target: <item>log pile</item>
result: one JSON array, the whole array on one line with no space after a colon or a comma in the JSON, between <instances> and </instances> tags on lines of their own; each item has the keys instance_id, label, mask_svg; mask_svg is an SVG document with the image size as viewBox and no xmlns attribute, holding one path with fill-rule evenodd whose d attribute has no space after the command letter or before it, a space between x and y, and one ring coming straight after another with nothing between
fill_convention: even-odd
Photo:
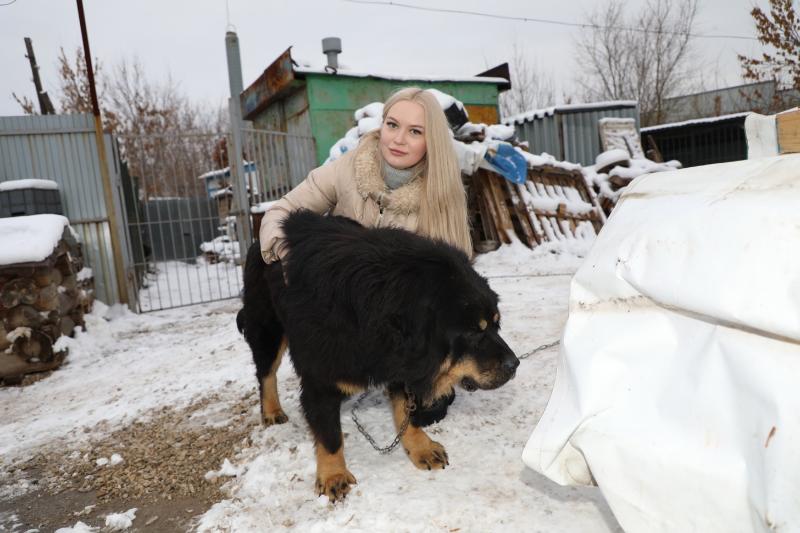
<instances>
[{"instance_id":1,"label":"log pile","mask_svg":"<svg viewBox=\"0 0 800 533\"><path fill-rule=\"evenodd\" d=\"M91 311L94 298L94 281L90 270L84 267L81 247L67 226L62 237L52 254L43 261L0 266L0 384L18 384L26 374L51 370L60 366L67 354L67 349L60 347L57 341L62 335L73 336L75 327L84 327L84 314Z\"/></svg>"},{"instance_id":2,"label":"log pile","mask_svg":"<svg viewBox=\"0 0 800 533\"><path fill-rule=\"evenodd\" d=\"M491 251L503 243L510 244L514 238L533 248L543 243L579 238L587 233L593 236L600 230L605 219L593 190L589 188L581 172L548 165L529 169L526 184L515 184L496 173L481 168L471 176L466 176L473 235L476 251L481 252Z\"/></svg>"}]
</instances>

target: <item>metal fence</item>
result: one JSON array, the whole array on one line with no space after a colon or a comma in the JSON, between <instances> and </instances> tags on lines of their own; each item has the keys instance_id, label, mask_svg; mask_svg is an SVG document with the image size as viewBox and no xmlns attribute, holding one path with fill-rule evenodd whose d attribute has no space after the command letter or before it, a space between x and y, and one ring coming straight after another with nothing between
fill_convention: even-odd
<instances>
[{"instance_id":1,"label":"metal fence","mask_svg":"<svg viewBox=\"0 0 800 533\"><path fill-rule=\"evenodd\" d=\"M641 132L643 146L650 146L648 138L652 138L659 150L664 160L677 160L687 167L741 160L747 159L747 144L744 123L747 114L743 113L724 117L707 119L643 128Z\"/></svg>"},{"instance_id":2,"label":"metal fence","mask_svg":"<svg viewBox=\"0 0 800 533\"><path fill-rule=\"evenodd\" d=\"M248 128L243 128L243 148L246 160L255 162L256 172L247 174L253 204L278 199L302 181L316 165L316 151L313 137L293 135L281 132Z\"/></svg>"},{"instance_id":3,"label":"metal fence","mask_svg":"<svg viewBox=\"0 0 800 533\"><path fill-rule=\"evenodd\" d=\"M240 259L235 241L235 227L229 223L227 212L230 207L230 183L223 183L217 192L210 197L204 175L224 163L227 134L201 134L176 133L119 137L125 169L122 180L126 182L126 205L133 260L128 270L136 288L136 309L142 312L178 307L239 296L242 284Z\"/></svg>"},{"instance_id":4,"label":"metal fence","mask_svg":"<svg viewBox=\"0 0 800 533\"><path fill-rule=\"evenodd\" d=\"M589 104L562 105L518 115L504 119L503 123L514 126L519 140L528 142L532 153L546 152L560 160L587 165L593 165L597 155L603 151L599 138L598 121L602 118L633 118L638 127L639 115L637 103L633 101L620 101Z\"/></svg>"},{"instance_id":5,"label":"metal fence","mask_svg":"<svg viewBox=\"0 0 800 533\"><path fill-rule=\"evenodd\" d=\"M137 310L142 312L172 308L240 296L242 285L242 256L239 242L234 189L238 181L227 163L228 147L232 146L228 134L176 134L120 137L124 164L123 180L126 184L126 204L133 260L128 271L136 286ZM284 133L245 128L242 133L249 206L278 199L303 179L315 164L314 138L289 135Z\"/></svg>"}]
</instances>

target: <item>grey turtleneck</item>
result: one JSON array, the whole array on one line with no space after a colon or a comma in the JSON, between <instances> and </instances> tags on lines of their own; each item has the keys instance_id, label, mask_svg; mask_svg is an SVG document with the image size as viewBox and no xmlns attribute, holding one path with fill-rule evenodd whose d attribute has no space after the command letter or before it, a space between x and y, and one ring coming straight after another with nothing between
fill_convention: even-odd
<instances>
[{"instance_id":1,"label":"grey turtleneck","mask_svg":"<svg viewBox=\"0 0 800 533\"><path fill-rule=\"evenodd\" d=\"M398 169L390 165L385 161L383 161L383 179L389 189L392 190L396 189L406 184L416 177L422 171L422 165L418 163L419 164L406 169Z\"/></svg>"}]
</instances>

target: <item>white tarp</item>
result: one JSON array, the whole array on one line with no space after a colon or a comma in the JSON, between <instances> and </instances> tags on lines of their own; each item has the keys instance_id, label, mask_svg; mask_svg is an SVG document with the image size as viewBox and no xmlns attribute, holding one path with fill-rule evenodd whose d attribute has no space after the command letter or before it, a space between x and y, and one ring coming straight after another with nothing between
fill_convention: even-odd
<instances>
[{"instance_id":1,"label":"white tarp","mask_svg":"<svg viewBox=\"0 0 800 533\"><path fill-rule=\"evenodd\" d=\"M800 154L692 168L643 176L629 186L572 282L569 317L564 330L557 378L549 404L523 451L523 462L560 484L598 484L623 529L629 532L679 532L800 531L800 263Z\"/></svg>"}]
</instances>

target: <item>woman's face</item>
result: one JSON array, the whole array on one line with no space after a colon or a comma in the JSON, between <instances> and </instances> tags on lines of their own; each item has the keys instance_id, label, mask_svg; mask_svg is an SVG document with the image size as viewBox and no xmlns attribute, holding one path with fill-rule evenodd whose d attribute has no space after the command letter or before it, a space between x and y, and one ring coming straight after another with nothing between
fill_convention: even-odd
<instances>
[{"instance_id":1,"label":"woman's face","mask_svg":"<svg viewBox=\"0 0 800 533\"><path fill-rule=\"evenodd\" d=\"M424 109L420 104L406 100L395 103L388 111L380 132L380 150L385 161L394 168L403 169L414 166L425 156L427 149L424 126L425 122L425 114Z\"/></svg>"}]
</instances>

